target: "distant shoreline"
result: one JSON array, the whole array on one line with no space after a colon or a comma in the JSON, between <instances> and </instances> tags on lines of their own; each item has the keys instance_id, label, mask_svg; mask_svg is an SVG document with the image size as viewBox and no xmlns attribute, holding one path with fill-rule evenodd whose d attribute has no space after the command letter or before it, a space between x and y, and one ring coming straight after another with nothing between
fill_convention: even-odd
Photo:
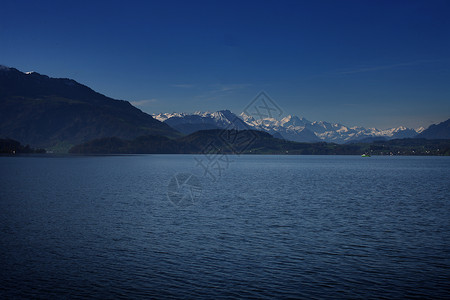
<instances>
[{"instance_id":1,"label":"distant shoreline","mask_svg":"<svg viewBox=\"0 0 450 300\"><path fill-rule=\"evenodd\" d=\"M450 156L450 140L402 139L398 139L386 141L376 141L369 143L338 144L321 142L317 143L300 143L277 139L266 133L255 131L229 132L231 134L242 134L241 139L226 140L221 135L224 131L212 130L205 130L177 139L151 135L138 137L132 140L126 140L118 138L107 138L97 139L71 147L69 151L51 152L44 149L35 149L28 146L23 146L20 142L10 139L0 139L0 152L1 156L28 155L41 155L48 156L53 155L57 156L62 155L132 155L147 154L216 155L220 154L229 155L357 155L368 154L372 156Z\"/></svg>"}]
</instances>

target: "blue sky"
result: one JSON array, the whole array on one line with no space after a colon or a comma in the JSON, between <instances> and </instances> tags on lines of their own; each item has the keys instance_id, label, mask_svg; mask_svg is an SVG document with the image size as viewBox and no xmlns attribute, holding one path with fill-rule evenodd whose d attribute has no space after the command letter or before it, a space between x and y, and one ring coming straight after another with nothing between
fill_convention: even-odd
<instances>
[{"instance_id":1,"label":"blue sky","mask_svg":"<svg viewBox=\"0 0 450 300\"><path fill-rule=\"evenodd\" d=\"M24 71L34 71L54 77L70 77L112 98L129 100L144 111L151 113L163 112L229 109L238 114L263 89L283 110L285 115L292 114L303 116L310 120L323 120L359 126L385 128L403 125L410 127L426 126L449 119L450 113L450 1L441 0L413 1L161 1L24 1L6 0L1 3L2 16L0 20L0 63Z\"/></svg>"}]
</instances>

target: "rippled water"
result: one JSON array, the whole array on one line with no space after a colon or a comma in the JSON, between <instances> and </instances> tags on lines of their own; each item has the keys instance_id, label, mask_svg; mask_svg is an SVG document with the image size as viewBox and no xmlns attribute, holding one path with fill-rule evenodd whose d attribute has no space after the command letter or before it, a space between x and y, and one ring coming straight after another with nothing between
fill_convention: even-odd
<instances>
[{"instance_id":1,"label":"rippled water","mask_svg":"<svg viewBox=\"0 0 450 300\"><path fill-rule=\"evenodd\" d=\"M2 298L59 297L132 298L152 297L209 298L251 297L258 298L353 298L448 297L450 292L450 157L378 157L364 158L353 156L249 156L233 157L229 166L215 182L204 176L193 155L137 155L132 156L78 157L0 157L0 294ZM167 186L175 173L194 173L201 183L202 193L192 206L178 207L167 199Z\"/></svg>"}]
</instances>

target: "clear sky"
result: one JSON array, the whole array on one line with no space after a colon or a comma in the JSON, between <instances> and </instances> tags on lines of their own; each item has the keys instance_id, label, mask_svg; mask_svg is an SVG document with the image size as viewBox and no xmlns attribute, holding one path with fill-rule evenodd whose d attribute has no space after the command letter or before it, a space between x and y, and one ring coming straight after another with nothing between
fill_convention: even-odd
<instances>
[{"instance_id":1,"label":"clear sky","mask_svg":"<svg viewBox=\"0 0 450 300\"><path fill-rule=\"evenodd\" d=\"M34 71L54 77L72 78L110 97L130 101L147 113L229 109L239 114L260 90L265 90L286 114L303 116L312 121L321 120L383 129L403 125L410 127L426 126L450 118L450 1L441 0L353 1L213 1L30 1L2 0L0 23L0 63L24 71Z\"/></svg>"}]
</instances>

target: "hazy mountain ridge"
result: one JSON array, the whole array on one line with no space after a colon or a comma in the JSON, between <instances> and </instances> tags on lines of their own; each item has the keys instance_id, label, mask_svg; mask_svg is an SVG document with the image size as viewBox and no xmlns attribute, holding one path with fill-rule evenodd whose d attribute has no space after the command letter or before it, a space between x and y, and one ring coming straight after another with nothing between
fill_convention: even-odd
<instances>
[{"instance_id":1,"label":"hazy mountain ridge","mask_svg":"<svg viewBox=\"0 0 450 300\"><path fill-rule=\"evenodd\" d=\"M432 139L450 139L450 119L447 120L438 124L434 124L429 127L425 130L420 133L417 137L419 138Z\"/></svg>"},{"instance_id":2,"label":"hazy mountain ridge","mask_svg":"<svg viewBox=\"0 0 450 300\"><path fill-rule=\"evenodd\" d=\"M377 141L370 143L338 144L321 142L317 143L301 143L278 139L263 131L247 130L240 131L217 129L215 130L202 130L180 138L174 139L158 136L144 136L131 140L127 140L116 138L104 138L91 141L70 148L70 153L79 154L131 154L135 153L150 154L160 153L177 154L212 154L211 159L219 154L270 154L319 155L359 155L364 152L375 155L450 155L450 140L402 139L395 139L387 141ZM227 140L223 137L237 135L247 137Z\"/></svg>"},{"instance_id":3,"label":"hazy mountain ridge","mask_svg":"<svg viewBox=\"0 0 450 300\"><path fill-rule=\"evenodd\" d=\"M331 123L323 121L316 121L312 122L305 118L293 115L289 115L279 120L272 118L256 119L243 113L238 116L228 110L213 112L195 112L191 114L185 113L162 113L152 115L157 119L167 124L184 133L189 134L198 130L221 128L223 129L234 126L241 130L246 128L268 132L276 137L298 142L318 142L323 141L327 142L340 143L339 144L371 138L383 138L387 139L408 138L412 138L424 130L423 128L413 129L402 126L383 130L375 128L367 128L355 126L349 127L339 123ZM242 119L244 126L240 123Z\"/></svg>"}]
</instances>

